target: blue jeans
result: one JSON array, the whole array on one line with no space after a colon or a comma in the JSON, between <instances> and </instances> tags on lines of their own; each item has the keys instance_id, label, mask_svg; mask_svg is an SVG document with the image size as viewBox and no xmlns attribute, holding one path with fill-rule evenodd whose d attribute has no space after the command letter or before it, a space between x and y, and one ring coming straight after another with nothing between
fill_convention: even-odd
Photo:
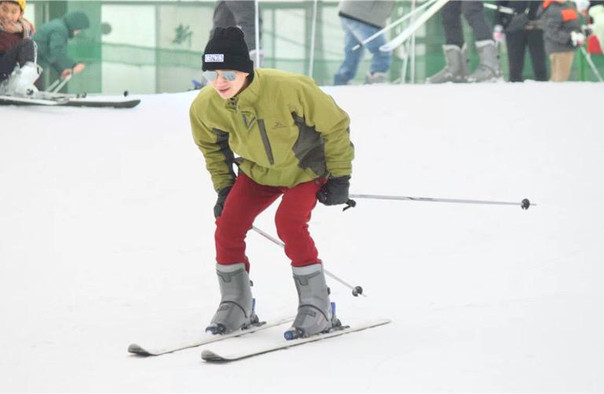
<instances>
[{"instance_id":1,"label":"blue jeans","mask_svg":"<svg viewBox=\"0 0 604 394\"><path fill-rule=\"evenodd\" d=\"M340 17L342 27L345 33L344 50L344 60L334 77L334 85L345 85L355 77L360 63L364 55L364 48L368 49L373 56L369 71L370 73L379 72L385 73L389 70L391 61L391 53L379 51L379 47L387 42L383 34L373 40L355 51L352 48L380 30L376 27L351 19L344 17Z\"/></svg>"}]
</instances>

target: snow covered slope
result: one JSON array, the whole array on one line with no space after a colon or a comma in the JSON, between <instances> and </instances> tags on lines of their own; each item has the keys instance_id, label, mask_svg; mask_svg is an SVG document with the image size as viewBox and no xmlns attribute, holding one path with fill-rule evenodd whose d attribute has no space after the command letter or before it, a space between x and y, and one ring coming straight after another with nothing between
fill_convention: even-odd
<instances>
[{"instance_id":1,"label":"snow covered slope","mask_svg":"<svg viewBox=\"0 0 604 394\"><path fill-rule=\"evenodd\" d=\"M394 320L390 325L226 365L209 365L200 359L201 348L155 358L137 359L126 352L129 343L159 345L198 336L219 303L214 267L212 208L215 198L202 156L193 143L188 123L188 108L195 92L146 96L139 107L129 110L23 107L1 107L0 154L0 392L9 392L485 392L604 392L603 246L604 232L604 129L601 121L602 85L586 83L527 83L429 86L361 86L325 88L352 117L352 138L357 150L351 192L410 196L515 201L528 198L537 205L524 212L518 207L359 200L355 209L317 207L310 226L327 269L350 283L364 286L367 297L352 298L348 289L331 280L332 298L344 323L384 317ZM253 232L247 240L258 313L265 320L295 313L296 295L287 260L280 248ZM280 329L207 347L227 351L281 338ZM255 225L275 235L272 207Z\"/></svg>"}]
</instances>

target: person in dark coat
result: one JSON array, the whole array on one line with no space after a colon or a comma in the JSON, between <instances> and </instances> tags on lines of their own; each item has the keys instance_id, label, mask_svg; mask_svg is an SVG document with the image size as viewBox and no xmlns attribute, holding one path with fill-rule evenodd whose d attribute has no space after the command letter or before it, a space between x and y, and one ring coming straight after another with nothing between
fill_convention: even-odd
<instances>
[{"instance_id":1,"label":"person in dark coat","mask_svg":"<svg viewBox=\"0 0 604 394\"><path fill-rule=\"evenodd\" d=\"M483 82L496 81L501 78L498 49L492 38L491 29L486 19L483 1L472 1L450 0L441 9L442 25L445 35L445 44L443 48L446 62L446 66L436 74L426 79L426 83L463 82ZM461 19L462 14L473 31L476 49L479 57L479 63L476 69L470 74Z\"/></svg>"},{"instance_id":2,"label":"person in dark coat","mask_svg":"<svg viewBox=\"0 0 604 394\"><path fill-rule=\"evenodd\" d=\"M494 38L501 41L502 37L497 35L500 33L504 36L507 47L509 70L509 82L523 82L523 72L526 49L528 48L531 60L535 80L540 81L548 81L543 32L537 16L537 12L541 3L537 1L497 1L495 5L512 9L514 13L510 14L499 11L494 13Z\"/></svg>"},{"instance_id":3,"label":"person in dark coat","mask_svg":"<svg viewBox=\"0 0 604 394\"><path fill-rule=\"evenodd\" d=\"M58 74L62 80L73 74L83 71L85 67L83 63L74 61L69 55L67 50L68 40L78 35L81 31L90 27L90 22L88 17L84 12L77 11L68 13L62 17L52 20L41 26L33 36L38 48L38 62L44 69L45 74L51 70Z\"/></svg>"}]
</instances>

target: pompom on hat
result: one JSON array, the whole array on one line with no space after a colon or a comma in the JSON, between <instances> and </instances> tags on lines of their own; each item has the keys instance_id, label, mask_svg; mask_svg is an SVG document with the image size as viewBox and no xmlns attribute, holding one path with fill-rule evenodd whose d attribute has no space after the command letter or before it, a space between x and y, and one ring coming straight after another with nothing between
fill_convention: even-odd
<instances>
[{"instance_id":1,"label":"pompom on hat","mask_svg":"<svg viewBox=\"0 0 604 394\"><path fill-rule=\"evenodd\" d=\"M253 62L250 58L249 51L244 39L244 34L238 27L232 27L222 28L218 27L214 31L211 38L207 44L202 59L202 71L212 70L234 70L248 73L253 77Z\"/></svg>"}]
</instances>

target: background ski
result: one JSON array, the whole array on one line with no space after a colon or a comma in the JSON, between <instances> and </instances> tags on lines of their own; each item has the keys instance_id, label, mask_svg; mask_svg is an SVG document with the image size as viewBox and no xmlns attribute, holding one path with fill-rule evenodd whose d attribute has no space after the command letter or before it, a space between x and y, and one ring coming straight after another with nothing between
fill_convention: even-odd
<instances>
[{"instance_id":1,"label":"background ski","mask_svg":"<svg viewBox=\"0 0 604 394\"><path fill-rule=\"evenodd\" d=\"M347 327L324 334L319 334L306 338L296 339L288 341L284 339L278 343L272 344L250 351L244 351L225 355L221 355L208 349L203 350L201 355L202 359L208 362L213 362L224 363L243 359L269 353L278 350L285 349L342 335L367 329L372 328L390 323L391 319L380 319L378 320L362 323Z\"/></svg>"},{"instance_id":2,"label":"background ski","mask_svg":"<svg viewBox=\"0 0 604 394\"><path fill-rule=\"evenodd\" d=\"M395 49L402 44L422 26L447 3L448 0L437 0L434 4L429 7L426 11L415 20L401 33L393 39L380 47L380 51L387 52L391 51Z\"/></svg>"},{"instance_id":3,"label":"background ski","mask_svg":"<svg viewBox=\"0 0 604 394\"><path fill-rule=\"evenodd\" d=\"M141 101L140 99L118 100L93 100L85 98L81 99L70 99L66 102L60 105L66 106L77 107L93 107L104 108L108 107L113 108L132 108L137 106Z\"/></svg>"},{"instance_id":4,"label":"background ski","mask_svg":"<svg viewBox=\"0 0 604 394\"><path fill-rule=\"evenodd\" d=\"M245 330L240 330L229 334L221 335L216 335L208 334L202 338L175 345L156 348L146 348L137 344L131 344L128 348L128 352L139 356L157 356L196 347L215 342L252 333L285 324L293 321L293 317L288 317L267 322L263 322L263 324L249 328Z\"/></svg>"},{"instance_id":5,"label":"background ski","mask_svg":"<svg viewBox=\"0 0 604 394\"><path fill-rule=\"evenodd\" d=\"M53 95L51 96L47 95L36 98L28 98L2 95L4 96L0 96L0 105L32 105L55 106L85 107L104 108L132 108L137 106L142 101L139 99L119 99L115 100L109 99L103 99L99 100L84 98L74 98L69 96Z\"/></svg>"},{"instance_id":6,"label":"background ski","mask_svg":"<svg viewBox=\"0 0 604 394\"><path fill-rule=\"evenodd\" d=\"M65 104L68 100L67 98L41 99L28 98L12 96L4 95L0 95L0 105L32 105L55 106Z\"/></svg>"}]
</instances>

